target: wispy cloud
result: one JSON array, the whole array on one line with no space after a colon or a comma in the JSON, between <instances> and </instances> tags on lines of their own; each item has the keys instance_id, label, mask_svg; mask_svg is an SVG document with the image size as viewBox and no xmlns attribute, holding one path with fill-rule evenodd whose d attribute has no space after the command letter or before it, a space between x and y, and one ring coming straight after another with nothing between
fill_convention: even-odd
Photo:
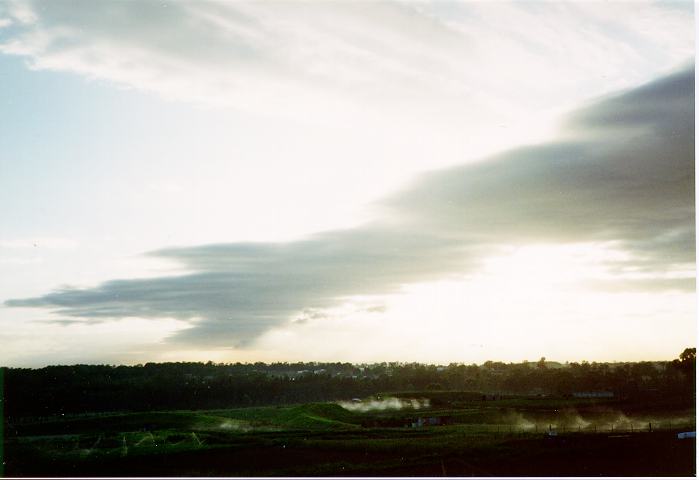
<instances>
[{"instance_id":1,"label":"wispy cloud","mask_svg":"<svg viewBox=\"0 0 699 480\"><path fill-rule=\"evenodd\" d=\"M150 254L181 262L192 274L133 280L114 280L90 289L62 289L37 298L8 300L7 307L46 307L67 319L142 318L173 318L190 322L191 328L178 331L169 341L199 345L232 345L247 341L305 311L312 312L328 308L351 296L391 294L409 283L436 280L453 275L477 272L484 256L506 246L522 244L596 242L613 244L626 255L603 262L612 276L609 289L693 289L694 251L694 70L685 70L634 90L590 105L570 117L557 142L517 149L477 163L433 172L378 205L384 216L359 228L321 233L299 241L283 243L238 243L164 249ZM635 277L628 272L644 273Z\"/></svg>"},{"instance_id":2,"label":"wispy cloud","mask_svg":"<svg viewBox=\"0 0 699 480\"><path fill-rule=\"evenodd\" d=\"M24 56L32 68L71 72L176 99L218 107L227 106L260 113L311 118L317 115L349 116L358 109L371 110L382 117L391 112L429 117L488 120L501 123L532 113L532 109L561 108L585 96L637 84L693 56L691 7L672 9L654 2L597 5L584 2L537 3L433 2L144 2L138 5L119 1L58 0L49 2L6 2L0 12L4 35L0 39L0 52Z\"/></svg>"},{"instance_id":3,"label":"wispy cloud","mask_svg":"<svg viewBox=\"0 0 699 480\"><path fill-rule=\"evenodd\" d=\"M78 247L79 243L73 239L58 237L28 237L24 238L14 238L4 240L0 239L0 249L44 249L57 250L74 249Z\"/></svg>"}]
</instances>

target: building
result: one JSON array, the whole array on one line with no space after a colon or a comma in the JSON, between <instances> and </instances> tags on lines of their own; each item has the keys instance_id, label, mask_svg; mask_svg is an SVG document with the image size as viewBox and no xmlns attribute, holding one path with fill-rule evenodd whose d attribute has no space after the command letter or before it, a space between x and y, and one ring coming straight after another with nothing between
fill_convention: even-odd
<instances>
[{"instance_id":1,"label":"building","mask_svg":"<svg viewBox=\"0 0 699 480\"><path fill-rule=\"evenodd\" d=\"M604 391L588 391L586 392L575 392L571 395L576 398L614 398L614 392Z\"/></svg>"}]
</instances>

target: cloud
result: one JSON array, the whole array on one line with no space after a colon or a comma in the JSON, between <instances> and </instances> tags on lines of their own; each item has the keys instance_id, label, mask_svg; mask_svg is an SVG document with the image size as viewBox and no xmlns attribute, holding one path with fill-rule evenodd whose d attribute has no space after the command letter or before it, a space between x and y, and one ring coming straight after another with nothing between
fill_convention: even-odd
<instances>
[{"instance_id":1,"label":"cloud","mask_svg":"<svg viewBox=\"0 0 699 480\"><path fill-rule=\"evenodd\" d=\"M36 248L40 249L57 250L75 249L79 246L78 242L70 238L52 237L33 237L31 238L17 238L9 240L4 240L0 239L0 249L32 249Z\"/></svg>"},{"instance_id":2,"label":"cloud","mask_svg":"<svg viewBox=\"0 0 699 480\"><path fill-rule=\"evenodd\" d=\"M123 1L56 0L49 2L6 2L0 9L0 24L5 25L0 42L1 53L22 56L33 69L70 72L171 98L217 107L224 106L266 114L312 117L332 113L343 117L356 110L375 109L375 115L386 116L386 103L400 107L398 115L431 116L433 121L447 117L490 116L489 120L502 122L536 108L557 108L580 97L639 83L693 56L693 18L684 11L649 2L637 2L632 5L585 5L581 2L539 5L527 2L498 3L460 2L266 2L158 1L137 6Z\"/></svg>"},{"instance_id":3,"label":"cloud","mask_svg":"<svg viewBox=\"0 0 699 480\"><path fill-rule=\"evenodd\" d=\"M694 261L694 70L685 70L620 96L607 99L577 112L568 121L559 142L517 149L475 165L468 165L434 173L385 203L423 225L426 219L442 231L451 224L456 236L471 231L475 242L487 231L489 241L511 242L513 238L533 242L549 239L572 241L620 241L636 255L655 266Z\"/></svg>"},{"instance_id":4,"label":"cloud","mask_svg":"<svg viewBox=\"0 0 699 480\"><path fill-rule=\"evenodd\" d=\"M177 332L167 341L202 346L241 345L294 317L329 308L350 297L382 295L398 292L406 284L431 281L477 272L484 257L510 245L592 242L613 245L627 254L605 262L613 277L604 288L641 290L692 289L695 256L694 195L694 69L682 71L622 94L589 105L568 118L559 141L516 149L477 163L431 172L380 203L381 218L357 228L320 233L301 240L283 243L237 243L163 249L149 254L181 263L190 273L176 276L111 281L90 289L65 288L37 298L8 300L6 306L48 308L65 318L97 320L122 317L167 318L189 321L192 327Z\"/></svg>"},{"instance_id":5,"label":"cloud","mask_svg":"<svg viewBox=\"0 0 699 480\"><path fill-rule=\"evenodd\" d=\"M48 320L34 320L33 323L45 324L58 325L65 327L75 325L84 325L89 324L87 320L69 319L50 319ZM98 323L94 319L89 321L89 323L93 324Z\"/></svg>"},{"instance_id":6,"label":"cloud","mask_svg":"<svg viewBox=\"0 0 699 480\"><path fill-rule=\"evenodd\" d=\"M43 259L40 257L34 256L32 257L0 257L0 264L11 265L24 265L39 264L43 262Z\"/></svg>"}]
</instances>

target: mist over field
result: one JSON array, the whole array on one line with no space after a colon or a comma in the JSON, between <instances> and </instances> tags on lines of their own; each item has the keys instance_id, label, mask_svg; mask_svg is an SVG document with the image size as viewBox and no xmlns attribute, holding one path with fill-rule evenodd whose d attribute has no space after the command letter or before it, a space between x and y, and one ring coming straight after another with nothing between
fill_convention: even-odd
<instances>
[{"instance_id":1,"label":"mist over field","mask_svg":"<svg viewBox=\"0 0 699 480\"><path fill-rule=\"evenodd\" d=\"M345 402L338 402L338 404L345 409L351 411L364 412L373 411L392 410L411 409L415 410L429 407L430 403L429 399L401 399L392 397L373 400L369 400L365 401L357 399L359 401Z\"/></svg>"},{"instance_id":2,"label":"mist over field","mask_svg":"<svg viewBox=\"0 0 699 480\"><path fill-rule=\"evenodd\" d=\"M5 392L6 471L11 475L130 475L143 472L266 476L288 474L312 476L339 473L355 476L389 476L399 473L433 476L440 471L459 476L493 473L513 475L594 473L598 475L690 475L695 469L696 393L696 349L686 348L676 360L666 362L560 363L541 358L538 362L432 365L400 362L373 364L325 363L225 364L180 362L129 366L56 366L39 369L3 369ZM570 463L570 455L575 455L582 463Z\"/></svg>"}]
</instances>

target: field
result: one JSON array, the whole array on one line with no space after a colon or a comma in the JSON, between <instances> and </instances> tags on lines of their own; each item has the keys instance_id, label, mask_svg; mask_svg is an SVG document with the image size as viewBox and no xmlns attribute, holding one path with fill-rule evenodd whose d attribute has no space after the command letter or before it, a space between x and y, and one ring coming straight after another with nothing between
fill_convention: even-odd
<instances>
[{"instance_id":1,"label":"field","mask_svg":"<svg viewBox=\"0 0 699 480\"><path fill-rule=\"evenodd\" d=\"M110 413L31 419L5 425L5 474L11 476L71 476L94 475L125 476L305 476L326 475L361 476L378 475L475 476L501 475L695 475L695 440L677 438L677 432L695 430L695 412L692 404L634 402L626 400L537 397L498 397L490 400L474 392L414 392L398 394L387 394L351 402L193 411L167 411L140 413Z\"/></svg>"}]
</instances>

